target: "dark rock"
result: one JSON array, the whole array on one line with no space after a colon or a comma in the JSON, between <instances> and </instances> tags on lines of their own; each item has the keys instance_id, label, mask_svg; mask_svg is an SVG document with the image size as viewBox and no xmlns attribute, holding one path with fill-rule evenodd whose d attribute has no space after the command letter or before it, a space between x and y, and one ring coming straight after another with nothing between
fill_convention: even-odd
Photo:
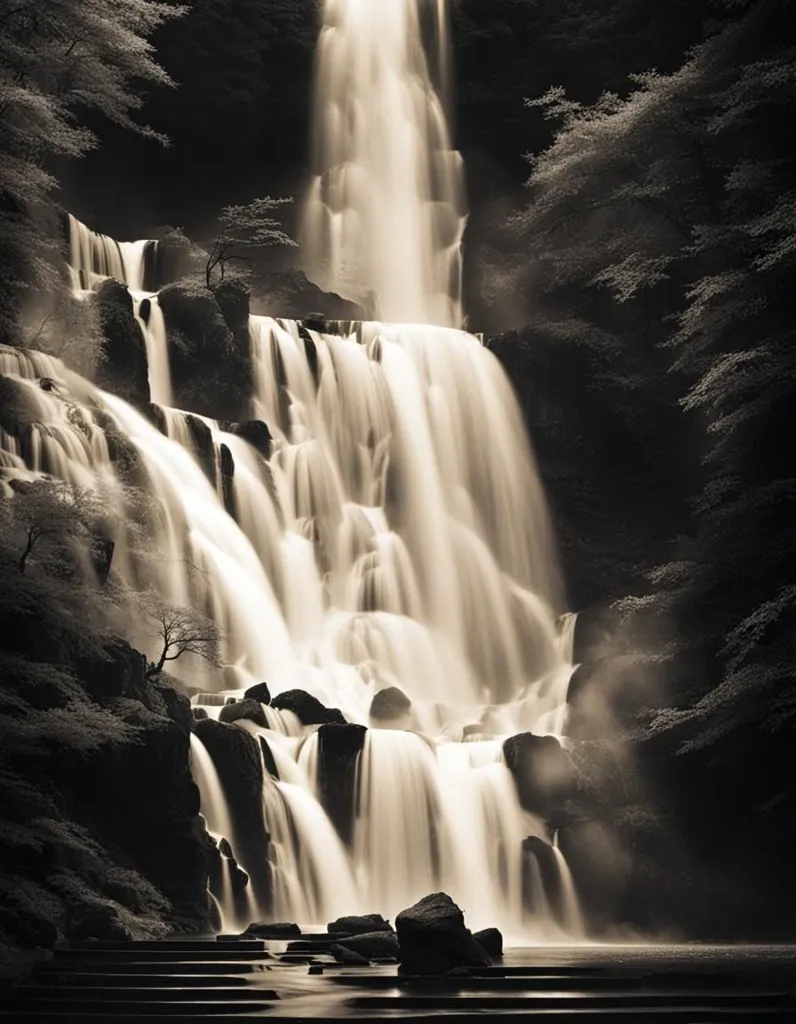
<instances>
[{"instance_id":1,"label":"dark rock","mask_svg":"<svg viewBox=\"0 0 796 1024\"><path fill-rule=\"evenodd\" d=\"M399 949L398 938L393 930L385 931L371 932L340 938L339 945L358 954L366 959L399 959Z\"/></svg>"},{"instance_id":2,"label":"dark rock","mask_svg":"<svg viewBox=\"0 0 796 1024\"><path fill-rule=\"evenodd\" d=\"M228 446L222 442L219 447L219 468L220 472L223 503L228 513L234 517L235 513L234 483L235 465L233 456Z\"/></svg>"},{"instance_id":3,"label":"dark rock","mask_svg":"<svg viewBox=\"0 0 796 1024\"><path fill-rule=\"evenodd\" d=\"M595 604L579 612L575 621L573 660L574 664L594 661L615 653L615 645L620 631L621 621L619 614L606 604Z\"/></svg>"},{"instance_id":4,"label":"dark rock","mask_svg":"<svg viewBox=\"0 0 796 1024\"><path fill-rule=\"evenodd\" d=\"M231 331L213 292L193 281L180 281L162 289L158 296L168 332L171 367L176 406L214 418L236 421L243 418L244 410L248 411L252 383L248 331L245 338Z\"/></svg>"},{"instance_id":5,"label":"dark rock","mask_svg":"<svg viewBox=\"0 0 796 1024\"><path fill-rule=\"evenodd\" d=\"M270 691L267 683L262 682L249 687L244 694L244 699L249 699L257 701L262 704L269 705L271 701Z\"/></svg>"},{"instance_id":6,"label":"dark rock","mask_svg":"<svg viewBox=\"0 0 796 1024\"><path fill-rule=\"evenodd\" d=\"M181 230L168 227L164 227L155 232L158 236L152 257L152 290L158 289L199 272L203 272L208 255L186 237Z\"/></svg>"},{"instance_id":7,"label":"dark rock","mask_svg":"<svg viewBox=\"0 0 796 1024\"><path fill-rule=\"evenodd\" d=\"M514 778L520 802L526 811L548 820L559 812L563 803L575 797L577 786L577 778L573 763L556 738L551 736L537 736L531 733L522 733L509 738L502 744L506 763Z\"/></svg>"},{"instance_id":8,"label":"dark rock","mask_svg":"<svg viewBox=\"0 0 796 1024\"><path fill-rule=\"evenodd\" d=\"M248 332L249 326L250 304L250 293L247 285L238 278L226 278L214 285L212 291L228 327L234 334L241 331Z\"/></svg>"},{"instance_id":9,"label":"dark rock","mask_svg":"<svg viewBox=\"0 0 796 1024\"><path fill-rule=\"evenodd\" d=\"M493 927L481 930L473 933L473 937L478 944L490 957L499 958L503 957L503 936L499 929Z\"/></svg>"},{"instance_id":10,"label":"dark rock","mask_svg":"<svg viewBox=\"0 0 796 1024\"><path fill-rule=\"evenodd\" d=\"M300 689L294 689L279 694L272 698L271 703L272 707L279 710L288 710L294 713L304 725L325 724L328 720L327 710L321 702L305 691Z\"/></svg>"},{"instance_id":11,"label":"dark rock","mask_svg":"<svg viewBox=\"0 0 796 1024\"><path fill-rule=\"evenodd\" d=\"M370 959L353 950L339 944L332 944L330 948L330 953L338 963L348 964L354 966L370 966Z\"/></svg>"},{"instance_id":12,"label":"dark rock","mask_svg":"<svg viewBox=\"0 0 796 1024\"><path fill-rule=\"evenodd\" d=\"M273 779L280 780L280 775L271 748L267 740L264 736L259 736L259 740L263 756L264 766Z\"/></svg>"},{"instance_id":13,"label":"dark rock","mask_svg":"<svg viewBox=\"0 0 796 1024\"><path fill-rule=\"evenodd\" d=\"M247 719L260 726L267 727L267 719L261 703L255 700L245 698L232 704L224 705L219 714L219 722L231 723L241 719Z\"/></svg>"},{"instance_id":14,"label":"dark rock","mask_svg":"<svg viewBox=\"0 0 796 1024\"><path fill-rule=\"evenodd\" d=\"M336 708L326 708L327 716L327 724L335 724L344 725L348 724L348 721L340 709Z\"/></svg>"},{"instance_id":15,"label":"dark rock","mask_svg":"<svg viewBox=\"0 0 796 1024\"><path fill-rule=\"evenodd\" d=\"M208 713L206 709L202 707L194 707L192 710L193 716L196 721L200 721L209 718Z\"/></svg>"},{"instance_id":16,"label":"dark rock","mask_svg":"<svg viewBox=\"0 0 796 1024\"><path fill-rule=\"evenodd\" d=\"M111 905L93 904L76 911L73 920L69 922L66 931L67 938L71 941L83 941L91 939L102 941L125 941L132 938L131 934L119 918Z\"/></svg>"},{"instance_id":17,"label":"dark rock","mask_svg":"<svg viewBox=\"0 0 796 1024\"><path fill-rule=\"evenodd\" d=\"M352 841L357 794L357 784L358 766L367 730L364 726L352 724L325 724L318 729L318 783L319 799L343 841L348 844Z\"/></svg>"},{"instance_id":18,"label":"dark rock","mask_svg":"<svg viewBox=\"0 0 796 1024\"><path fill-rule=\"evenodd\" d=\"M390 923L379 914L341 917L328 924L328 933L343 933L347 935L364 934L375 932L381 932L394 931Z\"/></svg>"},{"instance_id":19,"label":"dark rock","mask_svg":"<svg viewBox=\"0 0 796 1024\"><path fill-rule=\"evenodd\" d=\"M261 455L267 460L271 454L272 438L270 430L267 424L260 420L250 420L242 422L227 424L228 432L240 437L248 443Z\"/></svg>"},{"instance_id":20,"label":"dark rock","mask_svg":"<svg viewBox=\"0 0 796 1024\"><path fill-rule=\"evenodd\" d=\"M370 718L377 720L389 720L405 716L411 710L412 702L398 687L390 686L381 690L374 695L370 708Z\"/></svg>"},{"instance_id":21,"label":"dark rock","mask_svg":"<svg viewBox=\"0 0 796 1024\"><path fill-rule=\"evenodd\" d=\"M310 281L302 271L294 269L282 271L260 273L253 287L252 312L265 315L300 320L308 309L317 310L310 317L316 322L331 320L351 320L356 321L364 319L363 310L357 304L348 301L333 293L325 293Z\"/></svg>"},{"instance_id":22,"label":"dark rock","mask_svg":"<svg viewBox=\"0 0 796 1024\"><path fill-rule=\"evenodd\" d=\"M267 863L269 836L264 817L262 797L263 767L257 740L244 730L234 725L208 719L196 723L196 734L208 750L216 768L226 796L236 840L236 856L250 877L257 901L261 906L267 905L270 898L270 874Z\"/></svg>"},{"instance_id":23,"label":"dark rock","mask_svg":"<svg viewBox=\"0 0 796 1024\"><path fill-rule=\"evenodd\" d=\"M395 923L400 949L400 960L403 971L410 974L441 975L456 967L489 966L491 961L465 926L462 912L449 896L443 893L434 893L425 897L413 906L397 914Z\"/></svg>"},{"instance_id":24,"label":"dark rock","mask_svg":"<svg viewBox=\"0 0 796 1024\"><path fill-rule=\"evenodd\" d=\"M299 925L295 923L281 922L276 923L254 922L247 927L244 933L245 935L254 937L272 939L292 938L301 935L301 931Z\"/></svg>"},{"instance_id":25,"label":"dark rock","mask_svg":"<svg viewBox=\"0 0 796 1024\"><path fill-rule=\"evenodd\" d=\"M225 858L234 859L234 855L229 841L226 837L222 837L219 841L218 846L220 852Z\"/></svg>"},{"instance_id":26,"label":"dark rock","mask_svg":"<svg viewBox=\"0 0 796 1024\"><path fill-rule=\"evenodd\" d=\"M146 406L150 400L146 346L140 325L135 317L132 297L124 284L110 279L102 282L93 293L90 300L97 308L101 329L105 340L104 347L105 359L99 362L97 369L97 384L140 408Z\"/></svg>"}]
</instances>

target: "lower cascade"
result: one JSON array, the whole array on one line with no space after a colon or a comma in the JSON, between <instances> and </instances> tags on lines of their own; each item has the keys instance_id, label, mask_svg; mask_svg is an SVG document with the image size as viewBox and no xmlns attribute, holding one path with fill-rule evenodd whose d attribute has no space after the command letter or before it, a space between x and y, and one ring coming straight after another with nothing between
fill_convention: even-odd
<instances>
[{"instance_id":1,"label":"lower cascade","mask_svg":"<svg viewBox=\"0 0 796 1024\"><path fill-rule=\"evenodd\" d=\"M119 246L70 219L71 261L76 295L110 274L125 278L146 342L153 404L140 411L40 353L2 347L0 369L22 415L0 422L3 486L44 473L99 492L116 512L112 574L134 599L146 593L212 618L222 636L219 668L189 654L170 665L171 675L191 697L197 719L191 741L191 764L208 830L220 843L222 867L212 887L224 928L241 927L256 919L318 925L347 914L380 913L390 918L428 893L444 889L462 908L472 929L496 925L516 941L573 939L584 934L576 895L550 819L523 809L503 746L519 732L565 740L566 694L572 667L573 616L561 614L562 597L544 496L516 401L497 361L475 337L459 330L410 324L329 323L320 331L295 321L250 317L251 419L266 425L270 444L256 446L234 425L170 408L168 333L154 295L143 292L145 244ZM133 492L151 500L144 517L160 557L143 561L136 552L131 506ZM133 643L154 660L158 644L143 620L131 614Z\"/></svg>"}]
</instances>

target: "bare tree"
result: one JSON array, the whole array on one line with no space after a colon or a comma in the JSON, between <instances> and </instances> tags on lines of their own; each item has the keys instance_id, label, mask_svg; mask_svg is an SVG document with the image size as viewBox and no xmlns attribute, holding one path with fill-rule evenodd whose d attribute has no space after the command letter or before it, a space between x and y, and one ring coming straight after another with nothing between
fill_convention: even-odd
<instances>
[{"instance_id":1,"label":"bare tree","mask_svg":"<svg viewBox=\"0 0 796 1024\"><path fill-rule=\"evenodd\" d=\"M253 200L250 204L224 207L219 218L218 231L207 244L208 256L205 268L206 287L211 288L213 272L218 268L220 272L220 279L224 279L226 264L233 260L243 261L250 259L238 250L277 245L296 246L296 242L283 230L279 222L269 215L278 207L292 202L292 198L274 198L268 196Z\"/></svg>"},{"instance_id":2,"label":"bare tree","mask_svg":"<svg viewBox=\"0 0 796 1024\"><path fill-rule=\"evenodd\" d=\"M214 622L195 610L185 607L174 606L157 597L153 597L147 611L155 626L155 634L161 647L158 660L149 664L146 673L147 679L160 675L167 662L173 661L185 654L192 654L200 658L213 667L220 667L222 634Z\"/></svg>"}]
</instances>

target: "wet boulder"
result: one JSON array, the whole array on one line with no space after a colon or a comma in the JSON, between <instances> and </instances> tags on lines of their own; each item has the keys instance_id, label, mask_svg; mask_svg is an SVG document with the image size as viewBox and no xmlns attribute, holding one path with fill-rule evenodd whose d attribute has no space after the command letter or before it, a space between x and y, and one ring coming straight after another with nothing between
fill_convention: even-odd
<instances>
[{"instance_id":1,"label":"wet boulder","mask_svg":"<svg viewBox=\"0 0 796 1024\"><path fill-rule=\"evenodd\" d=\"M398 938L393 930L363 933L339 939L339 945L348 950L352 951L369 960L380 959L399 959L399 947Z\"/></svg>"},{"instance_id":2,"label":"wet boulder","mask_svg":"<svg viewBox=\"0 0 796 1024\"><path fill-rule=\"evenodd\" d=\"M192 712L193 716L196 721L200 721L209 718L208 712L205 708L201 707L193 707Z\"/></svg>"},{"instance_id":3,"label":"wet boulder","mask_svg":"<svg viewBox=\"0 0 796 1024\"><path fill-rule=\"evenodd\" d=\"M442 975L457 967L490 966L490 959L465 926L463 913L446 893L434 893L425 897L413 906L399 913L396 918L395 923L400 950L400 963L403 974Z\"/></svg>"},{"instance_id":4,"label":"wet boulder","mask_svg":"<svg viewBox=\"0 0 796 1024\"><path fill-rule=\"evenodd\" d=\"M266 682L260 682L246 689L244 694L244 698L254 700L266 705L270 705L271 699L270 691Z\"/></svg>"},{"instance_id":5,"label":"wet boulder","mask_svg":"<svg viewBox=\"0 0 796 1024\"><path fill-rule=\"evenodd\" d=\"M301 936L301 930L298 924L291 922L277 922L273 923L259 922L250 923L244 932L244 936L276 940L283 939L290 939Z\"/></svg>"},{"instance_id":6,"label":"wet boulder","mask_svg":"<svg viewBox=\"0 0 796 1024\"><path fill-rule=\"evenodd\" d=\"M245 719L266 728L268 724L261 702L245 698L232 704L224 705L219 714L219 721L230 724L238 720Z\"/></svg>"},{"instance_id":7,"label":"wet boulder","mask_svg":"<svg viewBox=\"0 0 796 1024\"><path fill-rule=\"evenodd\" d=\"M492 958L501 958L503 955L503 936L499 929L493 927L474 932L473 937L480 947Z\"/></svg>"},{"instance_id":8,"label":"wet boulder","mask_svg":"<svg viewBox=\"0 0 796 1024\"><path fill-rule=\"evenodd\" d=\"M539 736L525 732L509 738L502 744L505 761L514 779L520 803L526 811L548 820L560 812L562 805L577 794L577 776L572 760L554 736Z\"/></svg>"},{"instance_id":9,"label":"wet boulder","mask_svg":"<svg viewBox=\"0 0 796 1024\"><path fill-rule=\"evenodd\" d=\"M391 924L379 914L369 914L356 916L344 916L328 924L328 933L343 933L347 935L365 934L375 932L394 931Z\"/></svg>"},{"instance_id":10,"label":"wet boulder","mask_svg":"<svg viewBox=\"0 0 796 1024\"><path fill-rule=\"evenodd\" d=\"M276 695L271 701L271 705L274 709L291 711L296 715L303 725L320 725L328 722L328 712L326 707L315 697L301 689L292 689Z\"/></svg>"},{"instance_id":11,"label":"wet boulder","mask_svg":"<svg viewBox=\"0 0 796 1024\"><path fill-rule=\"evenodd\" d=\"M411 713L412 702L401 689L394 686L388 686L375 694L372 700L369 713L372 721L380 723L384 722L405 721Z\"/></svg>"},{"instance_id":12,"label":"wet boulder","mask_svg":"<svg viewBox=\"0 0 796 1024\"><path fill-rule=\"evenodd\" d=\"M210 754L220 779L226 797L236 839L235 856L250 877L256 898L261 905L267 904L270 897L270 874L266 863L270 838L264 818L262 794L264 781L262 760L257 739L238 726L207 719L196 723L195 732Z\"/></svg>"},{"instance_id":13,"label":"wet boulder","mask_svg":"<svg viewBox=\"0 0 796 1024\"><path fill-rule=\"evenodd\" d=\"M96 308L104 341L103 348L105 358L97 364L97 384L102 388L110 391L139 408L145 407L150 401L146 345L140 325L135 316L133 300L126 286L115 280L109 279L102 282L92 294L90 300Z\"/></svg>"},{"instance_id":14,"label":"wet boulder","mask_svg":"<svg viewBox=\"0 0 796 1024\"><path fill-rule=\"evenodd\" d=\"M331 945L330 952L336 962L353 966L370 966L370 959L353 950L336 943Z\"/></svg>"},{"instance_id":15,"label":"wet boulder","mask_svg":"<svg viewBox=\"0 0 796 1024\"><path fill-rule=\"evenodd\" d=\"M272 442L272 436L268 425L261 420L249 420L241 422L227 424L227 431L244 440L256 450L266 460L270 458Z\"/></svg>"},{"instance_id":16,"label":"wet boulder","mask_svg":"<svg viewBox=\"0 0 796 1024\"><path fill-rule=\"evenodd\" d=\"M280 780L280 774L270 745L266 737L262 735L258 737L265 767L270 776L276 780Z\"/></svg>"},{"instance_id":17,"label":"wet boulder","mask_svg":"<svg viewBox=\"0 0 796 1024\"><path fill-rule=\"evenodd\" d=\"M318 731L318 786L319 800L343 841L348 844L352 841L357 795L358 766L367 730L364 726L353 724L335 724L323 724Z\"/></svg>"}]
</instances>

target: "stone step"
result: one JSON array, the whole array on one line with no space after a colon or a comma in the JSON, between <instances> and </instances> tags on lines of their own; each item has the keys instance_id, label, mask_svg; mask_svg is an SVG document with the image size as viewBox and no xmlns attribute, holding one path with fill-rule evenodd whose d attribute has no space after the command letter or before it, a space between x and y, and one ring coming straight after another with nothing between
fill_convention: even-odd
<instances>
[{"instance_id":1,"label":"stone step","mask_svg":"<svg viewBox=\"0 0 796 1024\"><path fill-rule=\"evenodd\" d=\"M154 993L149 993L153 998L136 1001L134 1012L128 999L113 1000L106 998L101 1000L77 999L66 1001L62 997L36 999L6 998L0 1001L0 1016L13 1016L23 1013L40 1018L46 1015L57 1018L65 1013L87 1017L99 1015L113 1017L134 1015L140 1018L156 1015L164 1017L180 1016L193 1020L199 1015L217 1017L223 1015L234 1015L234 1020L242 1008L240 1001L226 1000L211 1001L201 996L188 1000L168 1000L155 997ZM275 1003L263 999L247 1004L243 1011L247 1016L271 1009Z\"/></svg>"},{"instance_id":2,"label":"stone step","mask_svg":"<svg viewBox=\"0 0 796 1024\"><path fill-rule=\"evenodd\" d=\"M214 943L211 948L194 950L157 948L115 949L100 948L83 949L70 947L53 950L53 960L86 962L90 960L98 962L128 961L133 957L139 962L153 961L157 962L250 961L269 958L271 954L263 947L258 950L239 950L232 946L218 946Z\"/></svg>"},{"instance_id":3,"label":"stone step","mask_svg":"<svg viewBox=\"0 0 796 1024\"><path fill-rule=\"evenodd\" d=\"M68 948L72 950L80 950L92 952L113 951L123 951L127 953L133 953L146 950L155 950L173 953L180 951L205 951L212 955L220 950L229 948L237 952L261 951L266 948L264 939L252 938L232 940L218 938L194 939L174 939L163 940L126 940L71 942Z\"/></svg>"},{"instance_id":4,"label":"stone step","mask_svg":"<svg viewBox=\"0 0 796 1024\"><path fill-rule=\"evenodd\" d=\"M224 975L230 973L241 975L257 974L267 970L269 964L278 963L273 960L258 962L244 961L240 962L227 960L217 961L200 960L175 963L173 960L160 961L156 960L136 960L115 959L101 960L48 960L36 965L33 973L38 977L54 973L77 971L97 973L121 973L135 975L157 974L202 975Z\"/></svg>"},{"instance_id":5,"label":"stone step","mask_svg":"<svg viewBox=\"0 0 796 1024\"><path fill-rule=\"evenodd\" d=\"M133 985L140 988L183 987L224 988L245 987L251 984L251 976L239 976L228 974L215 975L166 973L162 974L137 974L130 972L109 973L89 971L78 971L60 970L43 973L36 978L37 984L54 988L61 986L69 986L73 988L95 987L112 988L124 988Z\"/></svg>"},{"instance_id":6,"label":"stone step","mask_svg":"<svg viewBox=\"0 0 796 1024\"><path fill-rule=\"evenodd\" d=\"M359 996L346 999L348 1008L367 1011L392 1009L415 1010L463 1010L482 1006L494 1011L522 1010L535 1013L540 1010L601 1008L610 1009L638 1009L671 1007L691 1010L736 1008L749 1010L768 1007L796 1012L796 1004L787 993L634 993L587 993L565 992L541 994L529 991L521 995L510 996L485 994L473 995L433 995Z\"/></svg>"},{"instance_id":7,"label":"stone step","mask_svg":"<svg viewBox=\"0 0 796 1024\"><path fill-rule=\"evenodd\" d=\"M667 1024L756 1024L763 1020L778 1024L794 1024L794 1015L789 1011L766 1007L752 1009L738 1008L690 1008L651 1007L641 1010L590 1009L560 1010L534 1010L532 1016L521 1011L506 1014L506 1018L521 1021L548 1021L553 1024L648 1024L651 1019ZM0 1019L34 1021L38 1024L79 1024L85 1020L97 1024L172 1024L176 1015L141 1008L141 1012L99 1010L94 1011L52 1010L30 1007L6 1013L0 1007ZM348 1018L328 1015L311 1016L304 1014L290 1016L276 1013L269 1007L259 1011L245 1010L227 1013L208 1013L197 1007L190 1019L193 1024L203 1024L207 1022L228 1021L232 1024L280 1024L304 1024L312 1020L337 1021ZM483 1009L445 1012L443 1024L484 1024L493 1019ZM428 1013L413 1012L408 1020L413 1024L441 1024L438 1011ZM356 1014L356 1024L385 1024L385 1015ZM395 1013L389 1019L399 1019L400 1015Z\"/></svg>"},{"instance_id":8,"label":"stone step","mask_svg":"<svg viewBox=\"0 0 796 1024\"><path fill-rule=\"evenodd\" d=\"M211 1005L220 1002L254 1002L278 999L277 993L270 989L261 989L253 987L219 987L213 988L189 986L158 987L153 989L135 986L113 987L102 986L92 987L50 986L46 987L20 986L0 992L0 1006L8 1001L15 1002L27 1001L41 1003L57 1000L86 1003L99 1003L129 1001L142 1002L203 1002Z\"/></svg>"}]
</instances>

